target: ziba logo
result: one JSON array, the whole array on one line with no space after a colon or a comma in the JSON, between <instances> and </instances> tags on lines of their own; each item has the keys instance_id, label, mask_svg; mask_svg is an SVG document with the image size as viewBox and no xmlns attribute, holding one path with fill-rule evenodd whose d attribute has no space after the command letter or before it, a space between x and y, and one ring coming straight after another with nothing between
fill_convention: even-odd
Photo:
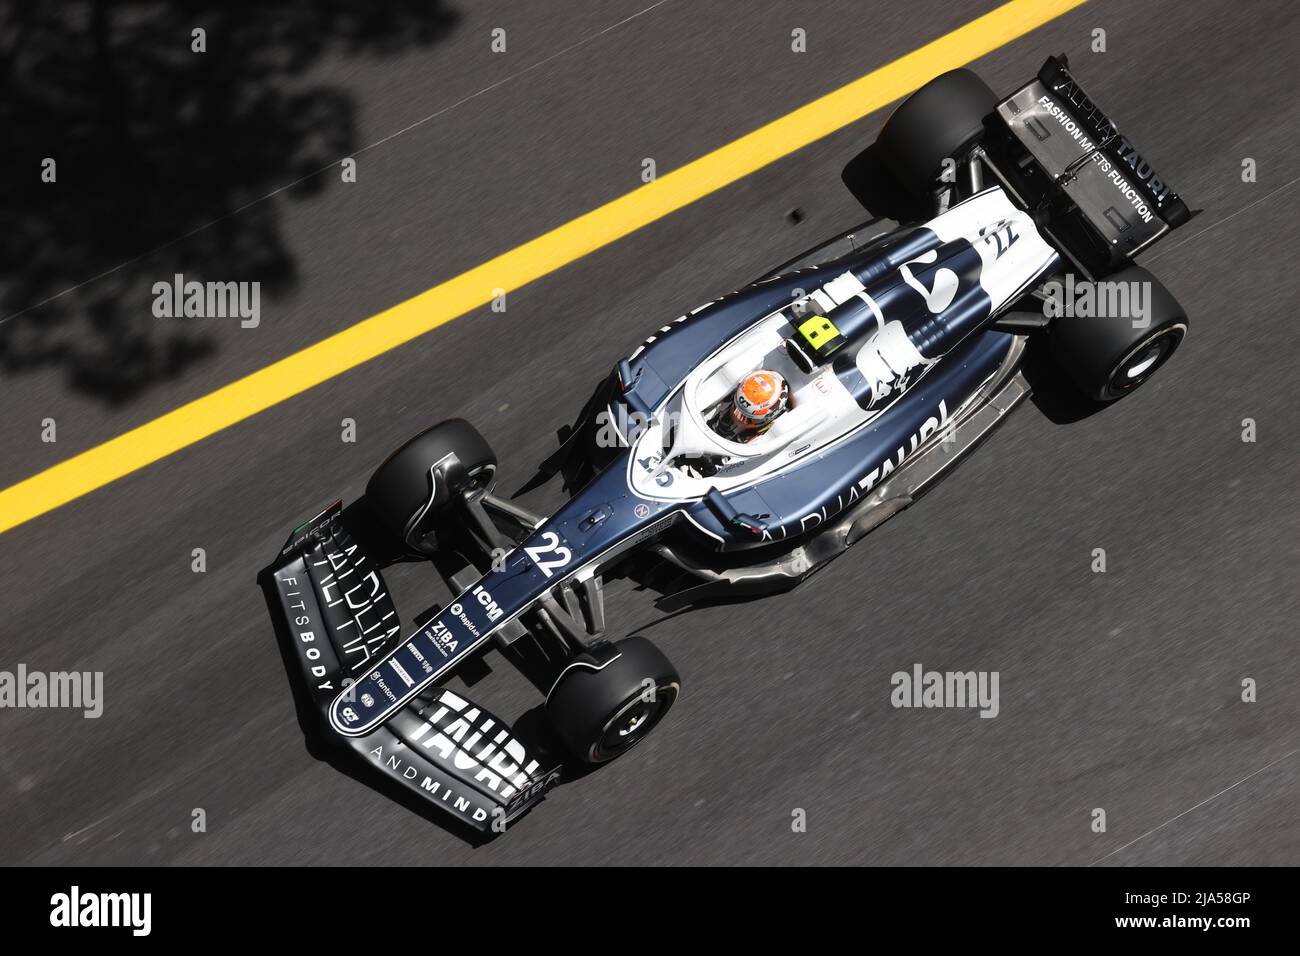
<instances>
[{"instance_id":1,"label":"ziba logo","mask_svg":"<svg viewBox=\"0 0 1300 956\"><path fill-rule=\"evenodd\" d=\"M148 936L151 931L151 893L82 893L77 885L73 885L68 893L56 893L51 898L50 925L60 928L99 927L130 927L134 936Z\"/></svg>"}]
</instances>

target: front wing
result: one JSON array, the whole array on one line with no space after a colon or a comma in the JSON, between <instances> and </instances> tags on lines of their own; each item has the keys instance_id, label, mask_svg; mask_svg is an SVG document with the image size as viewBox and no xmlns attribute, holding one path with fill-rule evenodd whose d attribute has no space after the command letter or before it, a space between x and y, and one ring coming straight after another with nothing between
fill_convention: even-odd
<instances>
[{"instance_id":1,"label":"front wing","mask_svg":"<svg viewBox=\"0 0 1300 956\"><path fill-rule=\"evenodd\" d=\"M378 564L346 526L339 502L293 532L269 574L286 627L286 639L312 709L327 740L353 751L374 769L463 826L482 833L498 831L540 799L560 778L560 765L538 743L525 743L505 722L463 695L439 686L428 687L378 727L361 736L345 736L332 731L325 716L336 695L399 643L401 630L396 610Z\"/></svg>"}]
</instances>

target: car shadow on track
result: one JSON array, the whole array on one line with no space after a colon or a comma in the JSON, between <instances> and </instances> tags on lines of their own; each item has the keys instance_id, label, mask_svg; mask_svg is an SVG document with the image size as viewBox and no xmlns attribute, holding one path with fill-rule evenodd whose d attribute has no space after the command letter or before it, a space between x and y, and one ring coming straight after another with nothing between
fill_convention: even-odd
<instances>
[{"instance_id":1,"label":"car shadow on track","mask_svg":"<svg viewBox=\"0 0 1300 956\"><path fill-rule=\"evenodd\" d=\"M1066 374L1050 355L1045 341L1030 338L1021 372L1032 388L1031 400L1040 413L1054 424L1063 425L1075 423L1098 413L1109 407L1110 403L1098 402L1086 396L1067 378Z\"/></svg>"}]
</instances>

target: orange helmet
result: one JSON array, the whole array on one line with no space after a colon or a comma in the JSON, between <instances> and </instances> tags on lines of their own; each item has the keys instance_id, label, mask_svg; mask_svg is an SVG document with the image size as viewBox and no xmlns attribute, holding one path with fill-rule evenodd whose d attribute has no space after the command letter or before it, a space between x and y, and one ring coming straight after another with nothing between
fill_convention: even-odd
<instances>
[{"instance_id":1,"label":"orange helmet","mask_svg":"<svg viewBox=\"0 0 1300 956\"><path fill-rule=\"evenodd\" d=\"M757 370L746 375L737 386L733 400L733 416L737 427L751 430L768 424L783 411L788 400L788 387L783 377L777 372L766 370Z\"/></svg>"}]
</instances>

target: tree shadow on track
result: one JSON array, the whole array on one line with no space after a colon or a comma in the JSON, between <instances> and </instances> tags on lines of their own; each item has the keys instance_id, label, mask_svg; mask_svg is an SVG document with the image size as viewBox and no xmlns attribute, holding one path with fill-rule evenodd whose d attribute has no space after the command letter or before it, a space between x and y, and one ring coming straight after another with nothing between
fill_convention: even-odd
<instances>
[{"instance_id":1,"label":"tree shadow on track","mask_svg":"<svg viewBox=\"0 0 1300 956\"><path fill-rule=\"evenodd\" d=\"M209 331L192 321L154 318L152 284L180 274L202 281L259 281L266 295L286 294L295 283L295 261L279 226L284 193L258 202L272 191L306 177L288 193L302 196L321 189L323 176L312 176L358 149L356 107L347 92L312 74L327 56L389 56L435 43L453 30L458 16L440 0L320 0L271 5L203 3L178 5L86 0L49 4L0 5L0 124L5 140L0 162L0 368L7 374L44 367L61 367L71 388L112 404L127 402L157 382L179 374L217 348ZM194 51L194 29L203 28L206 52ZM43 181L47 158L54 160L54 182Z\"/></svg>"}]
</instances>

